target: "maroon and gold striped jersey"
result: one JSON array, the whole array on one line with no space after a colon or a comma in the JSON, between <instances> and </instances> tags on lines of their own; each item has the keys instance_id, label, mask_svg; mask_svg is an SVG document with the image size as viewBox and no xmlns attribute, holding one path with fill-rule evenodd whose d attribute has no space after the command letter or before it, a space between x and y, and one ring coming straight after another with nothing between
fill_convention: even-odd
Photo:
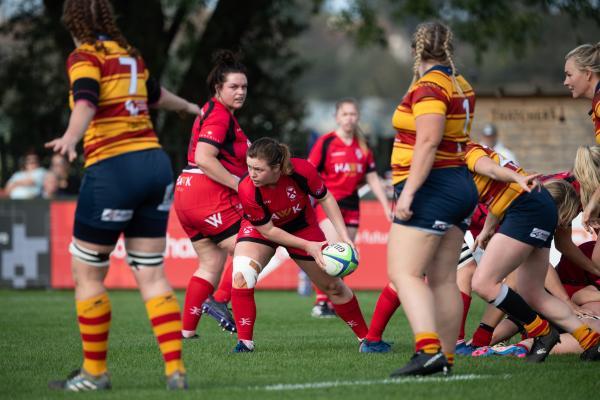
<instances>
[{"instance_id":1,"label":"maroon and gold striped jersey","mask_svg":"<svg viewBox=\"0 0 600 400\"><path fill-rule=\"evenodd\" d=\"M469 138L475 102L475 94L469 83L460 75L455 78L464 95L459 94L452 81L450 68L442 66L435 66L427 71L423 76L412 85L393 115L392 122L396 132L391 160L393 184L404 181L408 176L416 137L416 118L421 115L430 114L440 114L446 117L443 137L436 151L433 168L457 167L464 164L465 145Z\"/></svg>"},{"instance_id":2,"label":"maroon and gold striped jersey","mask_svg":"<svg viewBox=\"0 0 600 400\"><path fill-rule=\"evenodd\" d=\"M67 69L70 82L70 93L69 100L71 109L77 101L86 101L96 108L96 113L84 136L84 145L85 167L105 159L129 152L156 148L160 148L148 111L148 105L158 101L160 97L160 86L150 78L149 73L141 57L133 57L115 41L103 40L102 44L105 50L98 50L92 44L82 44L71 53L67 61Z\"/></svg>"},{"instance_id":3,"label":"maroon and gold striped jersey","mask_svg":"<svg viewBox=\"0 0 600 400\"><path fill-rule=\"evenodd\" d=\"M598 83L595 94L592 101L592 107L591 114L594 125L595 133L595 140L597 145L600 145L600 83Z\"/></svg>"}]
</instances>

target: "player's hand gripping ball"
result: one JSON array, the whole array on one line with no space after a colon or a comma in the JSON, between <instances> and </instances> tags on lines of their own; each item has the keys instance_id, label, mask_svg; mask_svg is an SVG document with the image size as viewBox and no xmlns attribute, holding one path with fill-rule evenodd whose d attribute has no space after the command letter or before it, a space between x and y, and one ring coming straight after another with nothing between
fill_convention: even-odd
<instances>
[{"instance_id":1,"label":"player's hand gripping ball","mask_svg":"<svg viewBox=\"0 0 600 400\"><path fill-rule=\"evenodd\" d=\"M357 255L351 246L346 243L335 243L325 247L322 251L324 262L325 260L325 272L329 275L335 277L343 277L349 275L357 269L358 265L358 259Z\"/></svg>"}]
</instances>

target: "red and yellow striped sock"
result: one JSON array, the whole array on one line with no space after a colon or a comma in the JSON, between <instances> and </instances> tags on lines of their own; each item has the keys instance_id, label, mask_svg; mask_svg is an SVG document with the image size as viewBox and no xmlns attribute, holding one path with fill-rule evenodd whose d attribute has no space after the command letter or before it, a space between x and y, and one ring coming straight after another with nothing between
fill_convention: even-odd
<instances>
[{"instance_id":1,"label":"red and yellow striped sock","mask_svg":"<svg viewBox=\"0 0 600 400\"><path fill-rule=\"evenodd\" d=\"M415 334L415 346L416 352L422 351L429 354L434 354L440 351L441 345L438 335L434 332L423 332Z\"/></svg>"},{"instance_id":2,"label":"red and yellow striped sock","mask_svg":"<svg viewBox=\"0 0 600 400\"><path fill-rule=\"evenodd\" d=\"M533 338L546 335L550 332L550 327L549 322L537 316L536 316L535 320L529 324L524 325L528 335L528 337Z\"/></svg>"},{"instance_id":3,"label":"red and yellow striped sock","mask_svg":"<svg viewBox=\"0 0 600 400\"><path fill-rule=\"evenodd\" d=\"M172 292L152 298L146 302L146 308L148 316L151 322L154 334L157 339L161 353L165 362L165 374L168 376L177 371L185 372L182 357L182 341L181 334L182 326L179 306L176 298L173 292Z\"/></svg>"},{"instance_id":4,"label":"red and yellow striped sock","mask_svg":"<svg viewBox=\"0 0 600 400\"><path fill-rule=\"evenodd\" d=\"M576 330L572 332L572 336L577 340L584 351L588 349L597 344L600 339L600 334L591 329L587 324L583 324L576 329Z\"/></svg>"},{"instance_id":5,"label":"red and yellow striped sock","mask_svg":"<svg viewBox=\"0 0 600 400\"><path fill-rule=\"evenodd\" d=\"M87 373L95 376L103 374L107 371L107 364L106 360L107 356L109 330L111 322L111 302L106 292L102 294L85 300L76 300L76 307L84 357L83 368Z\"/></svg>"},{"instance_id":6,"label":"red and yellow striped sock","mask_svg":"<svg viewBox=\"0 0 600 400\"><path fill-rule=\"evenodd\" d=\"M449 365L452 366L454 365L455 359L455 354L453 353L444 353L445 356L447 360Z\"/></svg>"}]
</instances>

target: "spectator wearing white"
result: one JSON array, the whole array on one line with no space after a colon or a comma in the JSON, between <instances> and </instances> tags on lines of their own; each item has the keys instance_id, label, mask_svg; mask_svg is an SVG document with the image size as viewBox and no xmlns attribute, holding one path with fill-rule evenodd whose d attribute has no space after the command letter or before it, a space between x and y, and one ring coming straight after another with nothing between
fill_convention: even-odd
<instances>
[{"instance_id":1,"label":"spectator wearing white","mask_svg":"<svg viewBox=\"0 0 600 400\"><path fill-rule=\"evenodd\" d=\"M513 152L508 149L502 142L498 140L498 131L495 125L491 123L488 123L484 125L479 138L479 143L483 145L492 149L502 157L506 159L514 162L518 164L518 161L516 157Z\"/></svg>"},{"instance_id":2,"label":"spectator wearing white","mask_svg":"<svg viewBox=\"0 0 600 400\"><path fill-rule=\"evenodd\" d=\"M42 188L44 177L47 171L41 167L38 155L34 153L27 153L23 158L21 170L14 173L8 181L5 190L9 198L14 199L32 199L40 196L42 192Z\"/></svg>"}]
</instances>

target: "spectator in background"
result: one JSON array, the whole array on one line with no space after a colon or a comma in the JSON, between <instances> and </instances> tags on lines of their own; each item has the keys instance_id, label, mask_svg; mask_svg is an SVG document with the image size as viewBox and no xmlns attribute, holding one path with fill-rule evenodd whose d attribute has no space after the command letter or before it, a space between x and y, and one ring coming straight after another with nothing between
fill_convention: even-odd
<instances>
[{"instance_id":1,"label":"spectator in background","mask_svg":"<svg viewBox=\"0 0 600 400\"><path fill-rule=\"evenodd\" d=\"M504 146L498 139L498 131L495 125L491 123L486 123L483 128L481 134L479 138L479 143L483 145L492 149L501 156L506 159L514 162L518 164L518 161L514 153Z\"/></svg>"},{"instance_id":2,"label":"spectator in background","mask_svg":"<svg viewBox=\"0 0 600 400\"><path fill-rule=\"evenodd\" d=\"M52 199L60 196L59 178L53 171L49 171L44 175L41 197L45 199Z\"/></svg>"},{"instance_id":3,"label":"spectator in background","mask_svg":"<svg viewBox=\"0 0 600 400\"><path fill-rule=\"evenodd\" d=\"M57 196L75 196L79 193L80 180L78 176L70 172L71 165L63 155L59 154L54 154L51 159L50 167L50 171L53 172L57 180Z\"/></svg>"},{"instance_id":4,"label":"spectator in background","mask_svg":"<svg viewBox=\"0 0 600 400\"><path fill-rule=\"evenodd\" d=\"M4 189L9 198L14 199L31 199L40 196L42 191L42 186L46 170L41 167L38 155L34 152L27 152L20 162L21 169L12 175Z\"/></svg>"}]
</instances>

